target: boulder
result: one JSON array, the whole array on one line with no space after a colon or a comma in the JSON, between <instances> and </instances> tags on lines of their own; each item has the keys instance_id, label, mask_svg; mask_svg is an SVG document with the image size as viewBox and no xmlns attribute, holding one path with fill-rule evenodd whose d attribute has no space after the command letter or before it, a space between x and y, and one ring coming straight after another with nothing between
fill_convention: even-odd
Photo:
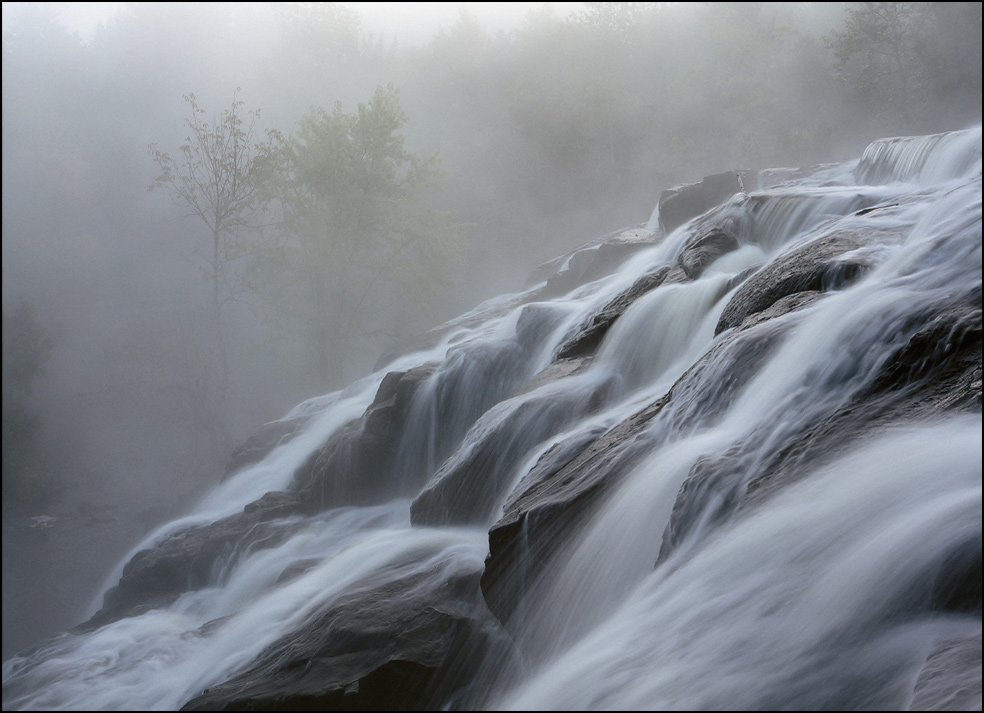
<instances>
[{"instance_id":1,"label":"boulder","mask_svg":"<svg viewBox=\"0 0 984 713\"><path fill-rule=\"evenodd\" d=\"M600 380L586 377L581 387L553 389L549 382L535 391L516 397L493 408L478 421L457 453L446 461L411 505L411 520L414 525L486 525L495 515L495 509L512 483L508 480L530 449L562 430L572 422L595 410L607 401L615 380L610 377Z\"/></svg>"},{"instance_id":2,"label":"boulder","mask_svg":"<svg viewBox=\"0 0 984 713\"><path fill-rule=\"evenodd\" d=\"M557 354L557 359L568 359L594 352L611 326L635 300L661 285L666 278L671 268L663 266L652 273L644 275L635 281L630 287L607 303L601 311L591 316L589 320L580 326L574 335L563 344Z\"/></svg>"},{"instance_id":3,"label":"boulder","mask_svg":"<svg viewBox=\"0 0 984 713\"><path fill-rule=\"evenodd\" d=\"M419 572L405 566L392 574L388 581L365 583L339 598L298 631L285 636L268 647L242 672L189 701L181 710L428 710L447 702L471 678L480 663L475 651L494 651L506 661L511 655L510 644L480 598L477 571L460 571L448 577L433 571Z\"/></svg>"},{"instance_id":4,"label":"boulder","mask_svg":"<svg viewBox=\"0 0 984 713\"><path fill-rule=\"evenodd\" d=\"M181 594L215 583L216 569L222 561L228 562L248 549L253 550L276 546L296 530L300 519L284 520L301 513L302 505L297 495L285 492L271 492L244 507L244 511L209 524L193 526L170 535L150 549L140 551L124 566L119 583L105 594L102 610L81 626L81 630L90 630L142 610L168 604Z\"/></svg>"},{"instance_id":5,"label":"boulder","mask_svg":"<svg viewBox=\"0 0 984 713\"><path fill-rule=\"evenodd\" d=\"M679 264L683 269L689 279L694 280L698 278L708 266L724 254L736 250L739 246L737 239L727 231L719 228L712 228L687 244L681 252L679 259Z\"/></svg>"},{"instance_id":6,"label":"boulder","mask_svg":"<svg viewBox=\"0 0 984 713\"><path fill-rule=\"evenodd\" d=\"M434 372L434 364L426 364L406 371L389 372L382 380L373 401L361 417L350 422L338 430L298 468L294 475L294 487L311 509L322 509L341 505L368 504L393 495L388 489L392 482L394 461L415 393Z\"/></svg>"},{"instance_id":7,"label":"boulder","mask_svg":"<svg viewBox=\"0 0 984 713\"><path fill-rule=\"evenodd\" d=\"M880 239L896 239L902 236L898 231L886 230L870 231L842 230L823 235L773 260L746 280L725 307L718 322L716 333L738 326L749 315L765 310L783 297L806 291L820 292L841 287L857 279L871 269L871 260L858 249L871 242L873 237Z\"/></svg>"},{"instance_id":8,"label":"boulder","mask_svg":"<svg viewBox=\"0 0 984 713\"><path fill-rule=\"evenodd\" d=\"M668 234L691 219L703 214L737 193L757 189L758 185L755 172L738 171L716 174L705 177L700 182L680 185L662 191L658 203L659 223L663 233Z\"/></svg>"}]
</instances>

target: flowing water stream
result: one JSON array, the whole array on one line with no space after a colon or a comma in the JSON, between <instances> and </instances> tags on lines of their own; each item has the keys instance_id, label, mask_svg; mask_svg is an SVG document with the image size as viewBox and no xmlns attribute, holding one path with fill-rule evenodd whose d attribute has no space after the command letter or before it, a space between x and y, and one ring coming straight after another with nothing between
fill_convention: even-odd
<instances>
[{"instance_id":1,"label":"flowing water stream","mask_svg":"<svg viewBox=\"0 0 984 713\"><path fill-rule=\"evenodd\" d=\"M510 709L735 709L980 708L980 611L931 611L922 605L946 558L981 541L981 412L890 423L828 457L805 461L797 478L734 517L722 515L730 501L767 480L778 457L867 390L924 322L914 318L981 291L981 129L966 132L875 142L860 162L828 167L812 176L733 198L626 260L609 274L557 296L510 308L508 299L477 310L428 349L399 357L387 371L433 366L410 406L394 469L371 505L334 507L269 523L284 532L276 546L230 551L214 563L208 586L185 592L171 603L82 633L66 633L3 664L4 709L174 709L234 674L280 637L309 625L327 606L361 582L411 574L440 578L481 569L489 549L488 533L543 454L557 444L590 440L673 389L673 400L635 438L644 455L634 459L601 504L561 542L546 571L515 594L514 613L506 624L522 664L486 659L466 705ZM872 236L859 250L872 268L859 279L825 286L824 298L768 322L768 348L749 361L716 325L743 275L812 241L851 230ZM186 516L148 536L131 555L182 529L235 514L266 492L291 489L295 471L331 436L371 405L386 372L381 371L340 392L308 401L287 415L305 426L261 460L236 472ZM644 275L675 264L681 251L707 221L729 228L742 246L713 263L696 281L662 285L634 301L607 333L592 362L573 374L523 392L520 387L548 365L579 325ZM456 518L454 500L434 517L454 524L411 525L411 502L439 473L470 472L461 489L469 515ZM729 478L674 516L676 497L697 463L727 456ZM932 654L949 640L977 664L945 668L917 693L916 682ZM662 539L672 521L679 535L670 548ZM106 589L118 582L125 560L109 578Z\"/></svg>"}]
</instances>

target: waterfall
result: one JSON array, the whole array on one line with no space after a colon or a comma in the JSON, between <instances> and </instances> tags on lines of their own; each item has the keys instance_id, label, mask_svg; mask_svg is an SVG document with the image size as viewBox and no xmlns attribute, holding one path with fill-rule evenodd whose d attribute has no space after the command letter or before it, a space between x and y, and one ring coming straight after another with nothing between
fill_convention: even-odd
<instances>
[{"instance_id":1,"label":"waterfall","mask_svg":"<svg viewBox=\"0 0 984 713\"><path fill-rule=\"evenodd\" d=\"M429 334L429 340L346 390L309 400L270 427L278 442L233 472L190 512L145 537L112 572L89 621L3 663L4 709L346 708L637 709L960 709L981 707L981 128L968 131L876 141L860 160L804 172L777 185L738 194L662 236L656 218L553 263L550 276L521 293L494 299Z\"/></svg>"},{"instance_id":2,"label":"waterfall","mask_svg":"<svg viewBox=\"0 0 984 713\"><path fill-rule=\"evenodd\" d=\"M939 567L942 555L981 534L981 422L974 418L886 435L863 450L819 470L810 479L785 492L743 521L716 531L701 549L668 573L651 569L624 591L622 602L608 607L587 635L555 656L495 707L511 709L805 709L908 708L912 703L912 678L937 641L969 639L980 646L980 617L913 616L925 581ZM625 517L625 502L605 517ZM955 702L957 708L977 705L970 697ZM668 493L662 482L647 485Z\"/></svg>"}]
</instances>

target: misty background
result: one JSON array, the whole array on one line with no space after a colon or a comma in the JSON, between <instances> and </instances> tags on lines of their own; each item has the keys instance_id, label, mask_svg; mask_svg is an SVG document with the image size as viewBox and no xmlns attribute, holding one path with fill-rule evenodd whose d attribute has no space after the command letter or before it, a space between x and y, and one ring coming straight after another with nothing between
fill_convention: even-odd
<instances>
[{"instance_id":1,"label":"misty background","mask_svg":"<svg viewBox=\"0 0 984 713\"><path fill-rule=\"evenodd\" d=\"M80 622L110 569L142 535L216 484L235 445L295 405L371 372L383 352L492 296L522 287L534 266L602 235L647 221L662 189L726 170L808 165L857 157L873 138L960 130L981 121L981 3L559 3L510 3L511 23L484 21L479 8L398 36L359 4L135 3L116 9L83 37L55 3L3 3L3 657ZM232 116L257 149L256 190L246 212L227 226L221 269L210 261L213 232L160 178L177 173L196 117L214 127ZM365 177L376 188L368 212L387 220L360 233L350 197L328 187L326 160L343 185L355 185L360 164L344 162L331 138L340 127L384 133L392 172Z\"/></svg>"}]
</instances>

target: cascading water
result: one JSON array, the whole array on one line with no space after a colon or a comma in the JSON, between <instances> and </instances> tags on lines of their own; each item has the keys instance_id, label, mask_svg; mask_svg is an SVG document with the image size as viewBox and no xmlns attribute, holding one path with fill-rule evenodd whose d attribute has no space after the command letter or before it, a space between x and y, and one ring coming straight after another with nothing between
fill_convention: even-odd
<instances>
[{"instance_id":1,"label":"cascading water","mask_svg":"<svg viewBox=\"0 0 984 713\"><path fill-rule=\"evenodd\" d=\"M349 389L304 403L283 419L285 437L263 457L232 474L191 513L148 536L115 571L90 622L3 663L4 709L137 709L291 707L710 709L981 708L981 129L964 132L875 142L861 159L766 189L740 194L660 237L655 216L632 240L597 246L564 260L559 273L523 293L488 303L445 328L426 349L403 355Z\"/></svg>"}]
</instances>

